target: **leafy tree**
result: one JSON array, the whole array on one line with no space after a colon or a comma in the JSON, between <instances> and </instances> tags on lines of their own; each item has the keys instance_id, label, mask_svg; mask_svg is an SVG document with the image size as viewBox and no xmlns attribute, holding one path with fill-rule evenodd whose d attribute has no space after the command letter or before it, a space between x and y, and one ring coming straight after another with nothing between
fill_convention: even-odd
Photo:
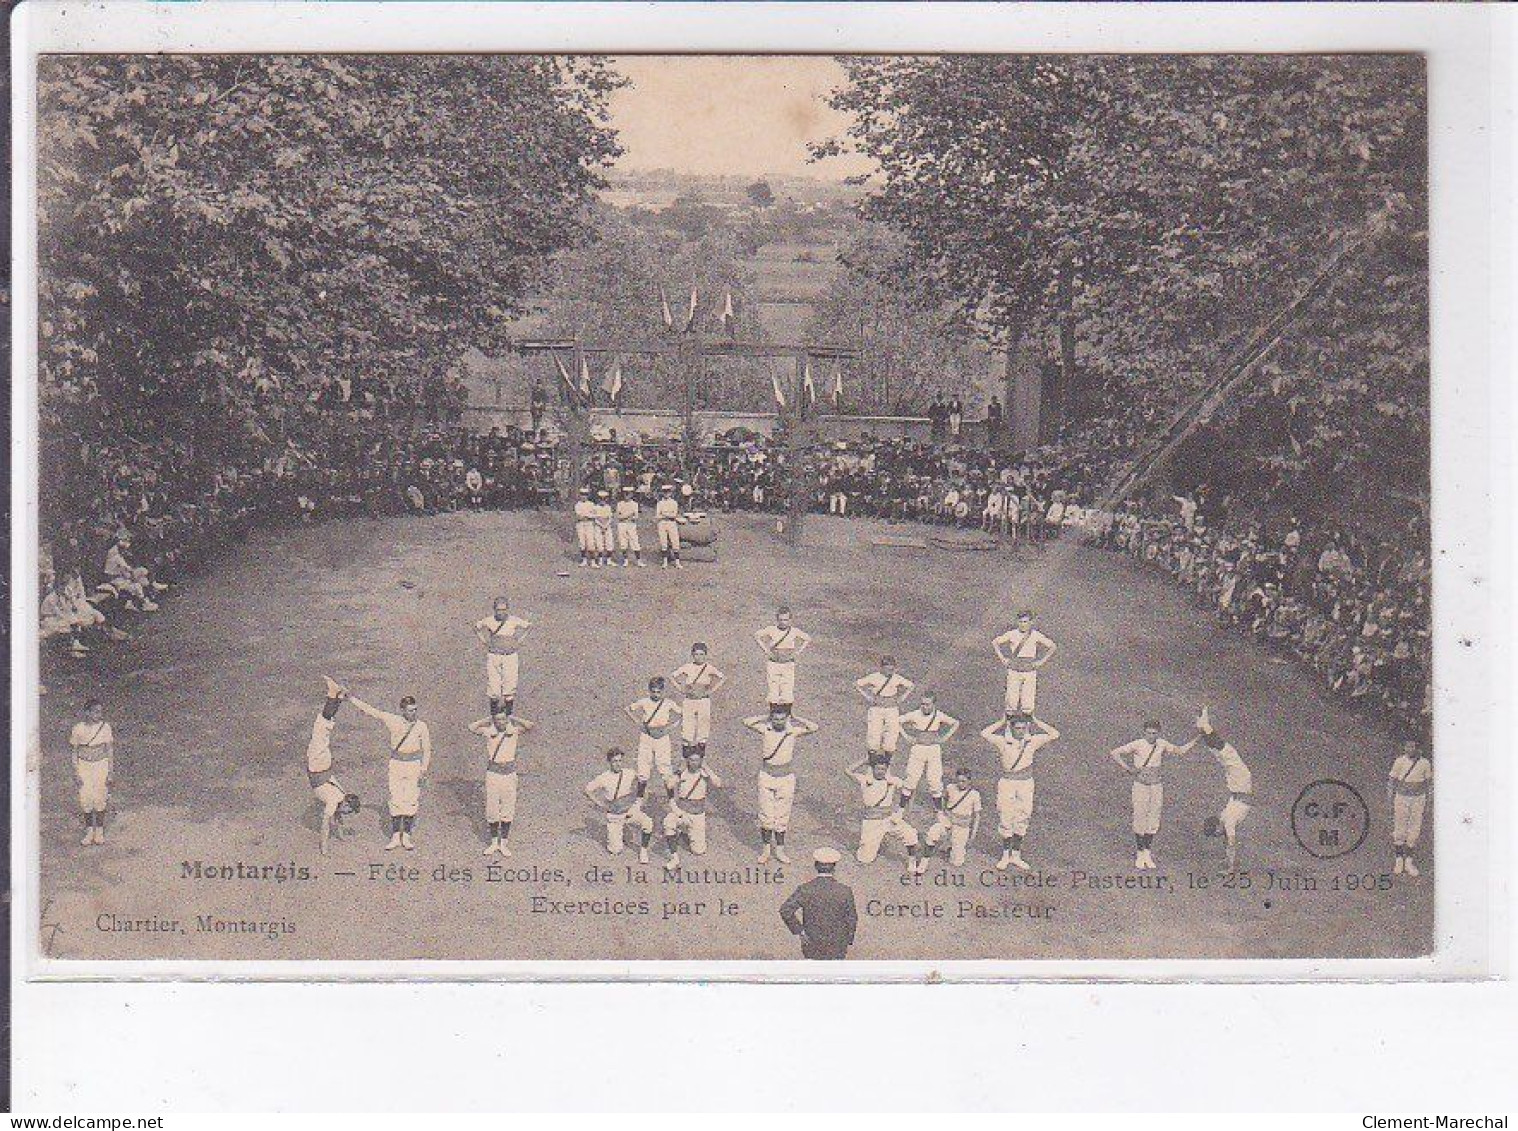
<instances>
[{"instance_id":1,"label":"leafy tree","mask_svg":"<svg viewBox=\"0 0 1518 1131\"><path fill-rule=\"evenodd\" d=\"M845 134L817 148L819 156L857 148L879 165L861 211L902 237L897 276L954 306L983 334L1009 347L1043 352L1062 330L1088 383L1086 405L1114 416L1140 409L1154 428L1296 295L1343 242L1378 233L1280 339L1254 385L1197 439L1176 469L1233 465L1225 482L1255 502L1320 508L1350 499L1367 514L1427 509L1428 359L1426 107L1423 62L1409 55L1283 56L1041 56L852 57L832 103L851 118Z\"/></svg>"},{"instance_id":2,"label":"leafy tree","mask_svg":"<svg viewBox=\"0 0 1518 1131\"><path fill-rule=\"evenodd\" d=\"M721 323L724 296L732 292L736 318L733 335L751 340L762 335L751 301L754 280L730 225L711 227L692 239L676 228L645 226L610 208L598 207L582 242L556 256L533 300L528 327L549 336L612 344L654 343L669 354L657 358L630 352L622 358L625 388L619 402L626 406L679 409L685 404L685 369L674 353L683 338L692 286L699 296L695 331L719 341L728 335ZM710 360L696 388L694 408L772 408L769 377L762 363L744 360ZM592 383L595 403L604 403L601 372L595 372ZM665 327L660 304L661 288L668 301L674 325Z\"/></svg>"},{"instance_id":3,"label":"leafy tree","mask_svg":"<svg viewBox=\"0 0 1518 1131\"><path fill-rule=\"evenodd\" d=\"M289 385L343 372L436 381L468 346L489 343L523 299L548 254L571 244L583 226L584 208L619 149L607 123L606 98L623 81L598 59L537 56L198 56L59 57L41 60L39 75L40 362L44 395L60 413L96 411L86 393L107 393L108 412L150 414L155 427L187 415L206 421L263 374Z\"/></svg>"},{"instance_id":4,"label":"leafy tree","mask_svg":"<svg viewBox=\"0 0 1518 1131\"><path fill-rule=\"evenodd\" d=\"M772 206L775 202L776 198L772 189L768 182L763 180L758 180L747 187L746 194L749 200L757 206L762 208Z\"/></svg>"},{"instance_id":5,"label":"leafy tree","mask_svg":"<svg viewBox=\"0 0 1518 1131\"><path fill-rule=\"evenodd\" d=\"M968 396L989 368L989 352L955 312L903 271L904 241L884 225L863 224L839 256L843 269L817 302L807 334L811 340L858 346L862 359L844 366L845 403L865 414L922 413L936 390ZM831 389L818 388L822 395L831 397Z\"/></svg>"},{"instance_id":6,"label":"leafy tree","mask_svg":"<svg viewBox=\"0 0 1518 1131\"><path fill-rule=\"evenodd\" d=\"M1327 244L1382 210L1397 213L1416 231L1425 194L1423 64L1413 56L1040 56L855 57L844 61L848 79L831 101L852 119L846 134L817 148L819 156L852 147L876 159L880 171L863 213L903 233L908 267L921 283L955 304L988 335L1012 347L1069 314L1079 319L1083 353L1110 381L1135 365L1191 374L1204 370L1289 295Z\"/></svg>"}]
</instances>

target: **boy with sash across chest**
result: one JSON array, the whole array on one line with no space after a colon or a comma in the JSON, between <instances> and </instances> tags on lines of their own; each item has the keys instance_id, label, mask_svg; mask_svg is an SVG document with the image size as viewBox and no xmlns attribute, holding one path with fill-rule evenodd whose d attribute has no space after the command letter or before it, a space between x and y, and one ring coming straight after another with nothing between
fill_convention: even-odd
<instances>
[{"instance_id":1,"label":"boy with sash across chest","mask_svg":"<svg viewBox=\"0 0 1518 1131\"><path fill-rule=\"evenodd\" d=\"M755 637L766 657L767 702L771 711L782 709L788 713L793 709L795 698L796 660L811 642L811 636L793 626L791 610L784 605L777 610L775 623L756 632Z\"/></svg>"},{"instance_id":2,"label":"boy with sash across chest","mask_svg":"<svg viewBox=\"0 0 1518 1131\"><path fill-rule=\"evenodd\" d=\"M71 727L69 740L79 792L78 797L85 830L81 845L102 844L109 787L114 759L114 735L111 725L104 717L102 703L92 698L85 704L83 720Z\"/></svg>"},{"instance_id":3,"label":"boy with sash across chest","mask_svg":"<svg viewBox=\"0 0 1518 1131\"><path fill-rule=\"evenodd\" d=\"M389 741L389 759L387 775L392 834L385 850L414 849L412 834L419 809L420 784L431 764L432 752L429 727L419 717L416 698L408 695L400 699L400 715L378 709L350 693L348 699L356 709L380 722L386 729Z\"/></svg>"},{"instance_id":4,"label":"boy with sash across chest","mask_svg":"<svg viewBox=\"0 0 1518 1131\"><path fill-rule=\"evenodd\" d=\"M699 748L689 747L684 752L685 764L677 778L669 809L663 820L663 831L668 847L668 855L665 865L666 870L673 871L679 867L679 840L684 836L693 855L702 856L707 852L706 818L709 790L722 787L722 779L704 763L704 754Z\"/></svg>"},{"instance_id":5,"label":"boy with sash across chest","mask_svg":"<svg viewBox=\"0 0 1518 1131\"><path fill-rule=\"evenodd\" d=\"M897 671L895 657L887 655L881 658L880 669L856 680L855 686L867 703L866 724L867 753L873 755L892 755L896 751L900 734L901 706L916 685Z\"/></svg>"},{"instance_id":6,"label":"boy with sash across chest","mask_svg":"<svg viewBox=\"0 0 1518 1131\"><path fill-rule=\"evenodd\" d=\"M1051 659L1057 649L1053 641L1033 627L1033 612L1024 610L1017 616L1017 626L993 640L993 648L998 658L1007 670L1005 710L1032 715L1036 709L1037 671Z\"/></svg>"},{"instance_id":7,"label":"boy with sash across chest","mask_svg":"<svg viewBox=\"0 0 1518 1131\"><path fill-rule=\"evenodd\" d=\"M320 819L320 850L323 855L330 854L330 841L333 834L343 835L343 816L358 813L359 805L357 795L346 793L333 774L334 759L330 744L337 714L347 692L329 677L323 677L326 685L326 699L320 712L314 721L306 755L308 780L315 797L322 807Z\"/></svg>"},{"instance_id":8,"label":"boy with sash across chest","mask_svg":"<svg viewBox=\"0 0 1518 1131\"><path fill-rule=\"evenodd\" d=\"M503 709L495 712L492 717L471 723L467 729L485 739L486 759L484 785L485 814L490 840L483 854L509 857L513 855L507 843L515 817L518 797L518 744L521 735L536 725L525 718L511 715Z\"/></svg>"},{"instance_id":9,"label":"boy with sash across chest","mask_svg":"<svg viewBox=\"0 0 1518 1131\"><path fill-rule=\"evenodd\" d=\"M656 532L661 558L661 568L669 568L672 563L676 569L683 569L680 557L681 543L679 531L679 505L675 498L672 484L661 487L660 497L655 506Z\"/></svg>"},{"instance_id":10,"label":"boy with sash across chest","mask_svg":"<svg viewBox=\"0 0 1518 1131\"><path fill-rule=\"evenodd\" d=\"M947 784L944 799L933 824L926 835L927 850L919 870L925 870L927 857L947 838L949 846L951 864L958 867L965 863L968 844L973 841L978 831L982 809L982 799L979 791L972 787L972 772L964 766L955 770L952 781Z\"/></svg>"},{"instance_id":11,"label":"boy with sash across chest","mask_svg":"<svg viewBox=\"0 0 1518 1131\"><path fill-rule=\"evenodd\" d=\"M635 488L631 485L622 487L623 497L616 502L615 514L616 520L617 547L620 552L620 565L627 568L629 551L635 556L637 568L643 568L645 564L641 556L641 546L638 528L639 506L635 496Z\"/></svg>"},{"instance_id":12,"label":"boy with sash across chest","mask_svg":"<svg viewBox=\"0 0 1518 1131\"><path fill-rule=\"evenodd\" d=\"M1196 743L1196 738L1184 746L1177 746L1160 737L1161 725L1156 719L1144 723L1144 736L1108 752L1113 761L1134 779L1131 790L1132 824L1136 845L1135 868L1153 870L1158 867L1152 853L1153 840L1160 827L1164 795L1162 776L1163 759L1168 755L1188 753Z\"/></svg>"},{"instance_id":13,"label":"boy with sash across chest","mask_svg":"<svg viewBox=\"0 0 1518 1131\"><path fill-rule=\"evenodd\" d=\"M508 597L501 596L494 599L492 615L476 622L475 634L486 649L487 692L491 716L502 710L509 714L513 712L519 679L519 646L533 626L528 620L511 615Z\"/></svg>"},{"instance_id":14,"label":"boy with sash across chest","mask_svg":"<svg viewBox=\"0 0 1518 1131\"><path fill-rule=\"evenodd\" d=\"M631 824L640 831L639 859L641 863L649 863L649 851L654 829L654 820L642 809L642 797L635 772L626 766L626 755L621 749L613 747L606 752L607 769L587 783L584 789L585 795L601 807L604 813L607 851L614 856L624 851L626 825Z\"/></svg>"},{"instance_id":15,"label":"boy with sash across chest","mask_svg":"<svg viewBox=\"0 0 1518 1131\"><path fill-rule=\"evenodd\" d=\"M682 712L667 695L667 680L656 676L649 680L647 696L625 707L626 714L639 728L637 759L637 773L640 797L645 791L653 769L657 769L668 792L673 790L672 734L681 726Z\"/></svg>"},{"instance_id":16,"label":"boy with sash across chest","mask_svg":"<svg viewBox=\"0 0 1518 1131\"><path fill-rule=\"evenodd\" d=\"M900 717L900 729L910 743L904 783L905 795L902 806L908 806L919 783L925 775L936 808L943 795L943 746L953 739L961 724L958 720L939 709L932 694L924 693L916 710Z\"/></svg>"},{"instance_id":17,"label":"boy with sash across chest","mask_svg":"<svg viewBox=\"0 0 1518 1131\"><path fill-rule=\"evenodd\" d=\"M906 853L906 871L908 875L924 871L926 861L919 855L919 837L917 831L907 822L904 811L905 803L902 781L889 773L889 761L881 756L859 760L845 771L859 785L862 805L859 847L855 858L862 864L871 864L877 857L886 837L893 836L901 843Z\"/></svg>"},{"instance_id":18,"label":"boy with sash across chest","mask_svg":"<svg viewBox=\"0 0 1518 1131\"><path fill-rule=\"evenodd\" d=\"M1411 738L1403 740L1401 752L1391 766L1387 781L1387 792L1393 815L1393 844L1396 857L1394 873L1417 877L1420 872L1414 861L1413 851L1419 839L1425 815L1429 787L1432 777L1432 758L1422 751L1418 742Z\"/></svg>"},{"instance_id":19,"label":"boy with sash across chest","mask_svg":"<svg viewBox=\"0 0 1518 1131\"><path fill-rule=\"evenodd\" d=\"M1216 762L1223 770L1228 799L1220 813L1204 825L1204 832L1225 837L1225 850L1228 867L1232 870L1237 864L1238 830L1251 808L1252 790L1252 774L1235 747L1216 732L1210 721L1208 709L1204 705L1196 722L1202 744L1212 753Z\"/></svg>"},{"instance_id":20,"label":"boy with sash across chest","mask_svg":"<svg viewBox=\"0 0 1518 1131\"><path fill-rule=\"evenodd\" d=\"M594 565L599 566L599 561L591 561L596 554L595 515L595 504L591 497L590 487L581 487L578 492L578 498L574 506L575 532L580 555L580 567L585 568Z\"/></svg>"},{"instance_id":21,"label":"boy with sash across chest","mask_svg":"<svg viewBox=\"0 0 1518 1131\"><path fill-rule=\"evenodd\" d=\"M674 671L672 678L683 699L682 708L682 742L686 753L694 749L705 755L710 736L711 698L726 682L726 676L708 662L709 650L705 643L697 642L691 648L691 660Z\"/></svg>"},{"instance_id":22,"label":"boy with sash across chest","mask_svg":"<svg viewBox=\"0 0 1518 1131\"><path fill-rule=\"evenodd\" d=\"M761 737L761 756L758 777L758 815L762 844L760 863L769 862L772 853L781 864L791 862L784 844L797 788L793 764L796 743L799 737L815 733L818 728L814 722L790 715L784 708L773 707L768 715L756 715L743 720L743 725Z\"/></svg>"},{"instance_id":23,"label":"boy with sash across chest","mask_svg":"<svg viewBox=\"0 0 1518 1131\"><path fill-rule=\"evenodd\" d=\"M1038 750L1059 737L1059 732L1046 722L1017 713L1008 713L1003 719L990 724L980 735L998 751L1001 769L997 790L997 806L1003 851L996 867L1004 872L1009 866L1025 871L1031 869L1022 856L1021 849L1029 827L1035 799L1034 758Z\"/></svg>"},{"instance_id":24,"label":"boy with sash across chest","mask_svg":"<svg viewBox=\"0 0 1518 1131\"><path fill-rule=\"evenodd\" d=\"M593 530L597 564L611 567L614 545L614 535L613 528L614 514L608 491L602 490L597 492L593 512Z\"/></svg>"}]
</instances>

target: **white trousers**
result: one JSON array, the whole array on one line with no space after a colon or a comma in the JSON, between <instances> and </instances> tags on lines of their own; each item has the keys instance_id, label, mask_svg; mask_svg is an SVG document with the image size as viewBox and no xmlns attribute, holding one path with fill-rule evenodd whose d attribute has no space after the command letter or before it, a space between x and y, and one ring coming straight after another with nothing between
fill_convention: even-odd
<instances>
[{"instance_id":1,"label":"white trousers","mask_svg":"<svg viewBox=\"0 0 1518 1131\"><path fill-rule=\"evenodd\" d=\"M1021 779L1003 777L998 780L997 793L997 804L999 823L999 832L1002 837L1023 836L1027 834L1033 810L1035 794L1035 783L1031 778Z\"/></svg>"},{"instance_id":2,"label":"white trousers","mask_svg":"<svg viewBox=\"0 0 1518 1131\"><path fill-rule=\"evenodd\" d=\"M941 812L926 834L926 842L930 848L934 848L942 842L946 835L949 839L951 863L956 866L964 865L971 830L969 826L954 824L948 816Z\"/></svg>"},{"instance_id":3,"label":"white trousers","mask_svg":"<svg viewBox=\"0 0 1518 1131\"><path fill-rule=\"evenodd\" d=\"M1412 847L1417 844L1421 833L1426 808L1427 794L1407 795L1393 793L1393 845Z\"/></svg>"},{"instance_id":4,"label":"white trousers","mask_svg":"<svg viewBox=\"0 0 1518 1131\"><path fill-rule=\"evenodd\" d=\"M860 844L855 857L861 863L868 864L876 859L886 837L894 836L904 848L916 846L919 842L918 833L897 810L885 818L867 818L861 821Z\"/></svg>"},{"instance_id":5,"label":"white trousers","mask_svg":"<svg viewBox=\"0 0 1518 1131\"><path fill-rule=\"evenodd\" d=\"M892 753L896 751L900 735L899 709L895 707L872 706L868 708L866 717L867 737L867 750Z\"/></svg>"},{"instance_id":6,"label":"white trousers","mask_svg":"<svg viewBox=\"0 0 1518 1131\"><path fill-rule=\"evenodd\" d=\"M1154 835L1159 831L1163 804L1164 792L1162 782L1149 783L1134 781L1131 792L1133 820L1132 824L1133 832L1139 835Z\"/></svg>"},{"instance_id":7,"label":"white trousers","mask_svg":"<svg viewBox=\"0 0 1518 1131\"><path fill-rule=\"evenodd\" d=\"M795 677L796 667L795 662L784 662L766 661L766 675L768 702L782 704L794 704Z\"/></svg>"},{"instance_id":8,"label":"white trousers","mask_svg":"<svg viewBox=\"0 0 1518 1131\"><path fill-rule=\"evenodd\" d=\"M1007 672L1006 681L1005 710L1031 714L1036 710L1037 671L1020 671L1009 668Z\"/></svg>"},{"instance_id":9,"label":"white trousers","mask_svg":"<svg viewBox=\"0 0 1518 1131\"><path fill-rule=\"evenodd\" d=\"M760 829L783 833L787 831L796 792L796 778L794 774L777 775L761 772L758 776L758 810Z\"/></svg>"},{"instance_id":10,"label":"white trousers","mask_svg":"<svg viewBox=\"0 0 1518 1131\"><path fill-rule=\"evenodd\" d=\"M671 808L666 814L663 821L663 831L666 837L672 838L683 831L688 837L691 852L696 855L703 855L707 852L706 813L687 813L677 808Z\"/></svg>"},{"instance_id":11,"label":"white trousers","mask_svg":"<svg viewBox=\"0 0 1518 1131\"><path fill-rule=\"evenodd\" d=\"M75 758L76 773L79 783L79 803L81 812L87 813L102 812L107 808L107 780L110 764L109 759L86 761Z\"/></svg>"},{"instance_id":12,"label":"white trousers","mask_svg":"<svg viewBox=\"0 0 1518 1131\"><path fill-rule=\"evenodd\" d=\"M515 773L501 773L487 771L485 778L485 809L487 822L510 822L515 820L518 794L518 783L519 775Z\"/></svg>"},{"instance_id":13,"label":"white trousers","mask_svg":"<svg viewBox=\"0 0 1518 1131\"><path fill-rule=\"evenodd\" d=\"M421 761L404 761L392 758L388 765L389 810L391 817L416 817L419 809L421 770Z\"/></svg>"},{"instance_id":14,"label":"white trousers","mask_svg":"<svg viewBox=\"0 0 1518 1131\"><path fill-rule=\"evenodd\" d=\"M943 796L943 762L941 745L915 745L910 746L904 781L904 786L908 792L914 791L925 775L932 796L936 798Z\"/></svg>"},{"instance_id":15,"label":"white trousers","mask_svg":"<svg viewBox=\"0 0 1518 1131\"><path fill-rule=\"evenodd\" d=\"M623 813L606 812L607 849L611 854L619 854L625 849L625 828L629 823L643 833L652 833L655 826L654 819L644 812L640 806L636 806Z\"/></svg>"},{"instance_id":16,"label":"white trousers","mask_svg":"<svg viewBox=\"0 0 1518 1131\"><path fill-rule=\"evenodd\" d=\"M683 715L682 722L682 739L686 744L704 743L710 740L711 698L686 698L682 706Z\"/></svg>"},{"instance_id":17,"label":"white trousers","mask_svg":"<svg viewBox=\"0 0 1518 1131\"><path fill-rule=\"evenodd\" d=\"M670 736L655 737L643 732L639 736L636 773L640 780L649 781L653 770L657 769L662 779L668 779L673 775L672 756L672 742Z\"/></svg>"},{"instance_id":18,"label":"white trousers","mask_svg":"<svg viewBox=\"0 0 1518 1131\"><path fill-rule=\"evenodd\" d=\"M486 671L487 695L492 699L516 697L519 674L519 653L505 654L487 653Z\"/></svg>"}]
</instances>

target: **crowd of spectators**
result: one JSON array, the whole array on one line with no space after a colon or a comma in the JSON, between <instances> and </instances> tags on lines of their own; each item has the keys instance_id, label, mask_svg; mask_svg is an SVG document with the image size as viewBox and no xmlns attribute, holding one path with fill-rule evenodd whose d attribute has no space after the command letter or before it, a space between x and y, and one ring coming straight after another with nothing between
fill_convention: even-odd
<instances>
[{"instance_id":1,"label":"crowd of spectators","mask_svg":"<svg viewBox=\"0 0 1518 1131\"><path fill-rule=\"evenodd\" d=\"M41 633L48 646L82 656L105 641L124 639L139 616L156 612L159 596L175 582L199 569L208 557L260 524L476 506L531 505L553 489L553 449L516 430L476 436L462 424L462 387L446 381L425 390L415 384L336 378L288 391L268 375L251 374L240 397L205 388L165 396L146 378L126 396L108 400L91 383L55 385L41 401Z\"/></svg>"},{"instance_id":2,"label":"crowd of spectators","mask_svg":"<svg viewBox=\"0 0 1518 1131\"><path fill-rule=\"evenodd\" d=\"M1376 703L1398 718L1422 725L1432 713L1429 558L1417 547L1428 546L1428 531L1419 518L1410 524L1403 541L1373 541L1352 532L1310 527L1291 514L1275 516L1241 515L1224 500L1214 506L1205 494L1129 502L1116 512L1092 512L1089 533L1099 543L1170 577L1225 623L1260 640L1312 668L1328 688L1355 702Z\"/></svg>"},{"instance_id":3,"label":"crowd of spectators","mask_svg":"<svg viewBox=\"0 0 1518 1131\"><path fill-rule=\"evenodd\" d=\"M114 415L77 388L44 404L43 637L76 655L126 634L135 618L152 612L165 589L257 525L355 516L554 504L568 477L567 446L556 428L469 430L462 421L462 392L448 382L411 396L384 382L332 379L290 395L270 379L256 375L249 394L221 414L192 414L201 427L167 428L150 416ZM1265 516L1221 498L1156 496L1101 510L1099 498L1118 468L1163 423L1151 407L1098 412L1076 434L1020 455L957 442L947 400L928 439L868 437L822 445L812 451L805 506L812 511L979 529L1012 550L1069 527L1172 578L1224 621L1311 665L1329 687L1355 701L1373 701L1408 719L1430 712L1428 563L1426 527L1384 544L1284 515ZM586 449L583 472L590 480L630 484L649 502L664 483L676 483L687 507L723 512L784 510L789 504L786 442L737 428L690 454L680 442L604 437Z\"/></svg>"},{"instance_id":4,"label":"crowd of spectators","mask_svg":"<svg viewBox=\"0 0 1518 1131\"><path fill-rule=\"evenodd\" d=\"M1356 703L1371 703L1409 722L1425 721L1431 711L1430 573L1427 522L1415 515L1402 538L1379 540L1285 512L1271 513L1204 490L1192 497L1152 492L1112 510L1102 495L1123 462L1163 423L1152 408L1101 417L1076 435L1016 456L944 442L869 437L833 443L818 450L806 505L810 511L977 529L993 534L1007 550L1047 540L1065 528L1167 576L1223 622L1294 658L1318 673L1326 687ZM690 504L717 511L784 510L786 446L751 433L728 436L701 451L688 473L679 445L604 444L592 457L593 476L608 468L652 499L656 483L677 482Z\"/></svg>"}]
</instances>

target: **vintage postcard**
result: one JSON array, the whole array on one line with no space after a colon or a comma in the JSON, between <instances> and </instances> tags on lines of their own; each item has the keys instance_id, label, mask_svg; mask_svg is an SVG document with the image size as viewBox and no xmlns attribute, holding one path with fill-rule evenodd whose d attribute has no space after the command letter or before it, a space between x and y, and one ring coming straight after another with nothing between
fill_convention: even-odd
<instances>
[{"instance_id":1,"label":"vintage postcard","mask_svg":"<svg viewBox=\"0 0 1518 1131\"><path fill-rule=\"evenodd\" d=\"M1429 131L1425 60L1417 54L387 54L380 53L47 53L36 60L35 579L36 719L25 786L35 817L35 954L49 973L145 962L283 963L788 961L837 959L867 978L872 964L1103 960L1426 959L1437 952L1436 893L1453 880L1434 830L1441 778L1432 604Z\"/></svg>"}]
</instances>

